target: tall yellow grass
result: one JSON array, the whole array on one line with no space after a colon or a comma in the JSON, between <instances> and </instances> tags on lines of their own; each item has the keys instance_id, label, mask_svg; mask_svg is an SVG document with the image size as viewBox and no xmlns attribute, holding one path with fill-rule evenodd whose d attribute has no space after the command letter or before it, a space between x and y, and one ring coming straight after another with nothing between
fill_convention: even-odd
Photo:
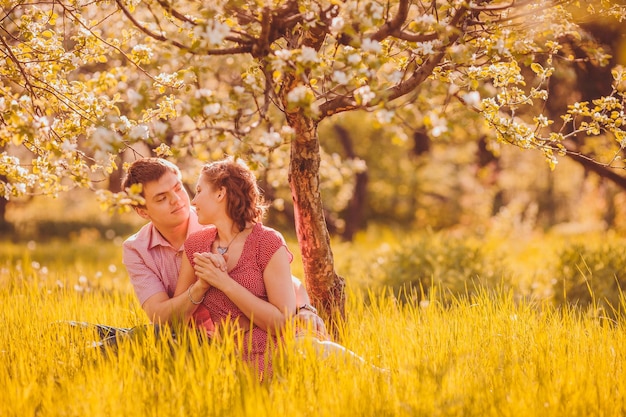
<instances>
[{"instance_id":1,"label":"tall yellow grass","mask_svg":"<svg viewBox=\"0 0 626 417\"><path fill-rule=\"evenodd\" d=\"M93 331L72 328L61 321L75 320L129 327L147 323L127 281L119 259L119 248L107 243L93 243L93 247L60 245L54 250L38 247L39 252L5 243L0 264L0 416L293 416L626 416L626 332L623 323L585 315L571 309L557 310L540 302L518 300L513 293L485 289L471 299L458 298L451 306L443 307L435 295L419 305L401 305L384 292L366 293L349 285L346 320L339 325L339 341L369 362L365 365L339 356L320 358L311 347L288 338L282 351L277 354L275 378L261 383L239 363L230 343L204 343L186 332L176 346L150 332L120 343L116 351L101 351L90 344L97 337ZM369 364L387 369L382 373Z\"/></svg>"}]
</instances>

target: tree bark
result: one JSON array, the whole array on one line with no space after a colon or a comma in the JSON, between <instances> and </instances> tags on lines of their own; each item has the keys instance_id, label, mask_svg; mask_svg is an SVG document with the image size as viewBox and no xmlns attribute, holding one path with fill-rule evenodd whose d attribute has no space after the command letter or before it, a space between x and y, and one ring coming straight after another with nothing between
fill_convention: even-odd
<instances>
[{"instance_id":1,"label":"tree bark","mask_svg":"<svg viewBox=\"0 0 626 417\"><path fill-rule=\"evenodd\" d=\"M292 195L294 207L296 233L302 255L306 287L313 303L319 310L322 317L331 321L338 317L344 318L345 308L345 281L335 273L333 256L330 244L330 238L325 219L319 185L320 150L319 139L317 135L317 122L299 112L287 114L289 124L295 131L295 138L292 143L288 178Z\"/></svg>"},{"instance_id":2,"label":"tree bark","mask_svg":"<svg viewBox=\"0 0 626 417\"><path fill-rule=\"evenodd\" d=\"M0 197L0 231L3 232L10 232L12 229L11 225L10 225L6 219L6 209L8 204L8 200L3 197Z\"/></svg>"},{"instance_id":3,"label":"tree bark","mask_svg":"<svg viewBox=\"0 0 626 417\"><path fill-rule=\"evenodd\" d=\"M3 234L12 232L12 226L6 219L6 213L9 200L3 197L0 197L0 232L3 232ZM7 179L6 176L0 175L0 180L6 183Z\"/></svg>"}]
</instances>

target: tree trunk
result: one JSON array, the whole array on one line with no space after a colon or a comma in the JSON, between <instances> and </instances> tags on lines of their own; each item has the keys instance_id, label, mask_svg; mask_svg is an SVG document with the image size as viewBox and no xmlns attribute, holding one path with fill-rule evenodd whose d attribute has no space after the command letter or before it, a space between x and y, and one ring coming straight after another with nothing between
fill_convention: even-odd
<instances>
[{"instance_id":1,"label":"tree trunk","mask_svg":"<svg viewBox=\"0 0 626 417\"><path fill-rule=\"evenodd\" d=\"M366 171L355 174L355 184L353 196L344 212L345 227L342 234L343 241L352 241L356 232L364 226L365 220L365 212L367 193L368 173ZM357 156L354 149L350 135L347 129L340 125L336 125L335 130L339 136L339 140L343 147L347 157L352 159Z\"/></svg>"},{"instance_id":2,"label":"tree trunk","mask_svg":"<svg viewBox=\"0 0 626 417\"><path fill-rule=\"evenodd\" d=\"M7 233L9 233L12 229L11 224L7 222L6 217L6 209L8 204L8 200L3 197L0 197L0 232Z\"/></svg>"},{"instance_id":3,"label":"tree trunk","mask_svg":"<svg viewBox=\"0 0 626 417\"><path fill-rule=\"evenodd\" d=\"M0 232L5 236L11 232L12 232L12 225L6 221L6 212L9 200L3 197L0 197ZM7 179L6 176L0 174L0 180L6 183Z\"/></svg>"},{"instance_id":4,"label":"tree trunk","mask_svg":"<svg viewBox=\"0 0 626 417\"><path fill-rule=\"evenodd\" d=\"M338 276L335 271L332 251L330 245L330 238L325 219L319 185L320 152L317 134L317 123L299 112L287 114L289 124L295 131L295 138L292 142L289 171L289 181L294 205L295 227L302 255L306 287L314 305L318 308L322 317L331 321L337 317L344 317L345 302L344 279Z\"/></svg>"}]
</instances>

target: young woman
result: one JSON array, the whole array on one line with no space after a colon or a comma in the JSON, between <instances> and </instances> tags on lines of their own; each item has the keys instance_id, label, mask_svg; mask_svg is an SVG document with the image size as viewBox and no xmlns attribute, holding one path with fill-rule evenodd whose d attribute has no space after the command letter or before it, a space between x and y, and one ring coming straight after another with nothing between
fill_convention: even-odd
<instances>
[{"instance_id":1,"label":"young woman","mask_svg":"<svg viewBox=\"0 0 626 417\"><path fill-rule=\"evenodd\" d=\"M195 206L199 224L211 225L190 235L185 243L185 253L177 286L176 295L186 290L192 303L201 304L208 310L216 326L227 324L235 327L244 359L257 368L261 376L271 374L271 364L266 354L266 348L274 343L296 311L296 300L291 278L290 262L294 259L282 235L274 229L264 226L261 221L266 209L254 175L242 162L229 158L203 166L197 183L196 194L191 203ZM196 285L206 290L201 299L193 299Z\"/></svg>"},{"instance_id":2,"label":"young woman","mask_svg":"<svg viewBox=\"0 0 626 417\"><path fill-rule=\"evenodd\" d=\"M243 358L257 368L261 378L272 374L271 355L266 355L267 347L275 345L297 310L314 308L307 304L297 307L290 266L293 256L279 232L263 225L261 221L266 209L254 175L245 164L230 158L203 166L197 183L196 194L191 203L195 207L199 223L208 226L190 235L185 242L185 252L176 289L176 296L186 291L190 302L208 310L219 335L219 328L227 325L238 340ZM300 329L296 324L297 338L314 336L310 340L321 356L335 355L365 363L360 356L338 344L329 340L324 328L302 328L308 327L305 321L299 319ZM205 294L199 299L194 299L194 294ZM374 366L375 370L384 371Z\"/></svg>"}]
</instances>

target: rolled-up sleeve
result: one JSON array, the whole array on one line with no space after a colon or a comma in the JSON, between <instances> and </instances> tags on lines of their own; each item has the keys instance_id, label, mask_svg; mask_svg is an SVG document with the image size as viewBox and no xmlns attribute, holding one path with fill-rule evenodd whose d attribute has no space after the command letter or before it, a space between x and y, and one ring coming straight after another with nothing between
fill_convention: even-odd
<instances>
[{"instance_id":1,"label":"rolled-up sleeve","mask_svg":"<svg viewBox=\"0 0 626 417\"><path fill-rule=\"evenodd\" d=\"M136 247L135 240L130 239L123 243L123 261L128 273L136 295L141 305L149 298L157 293L164 292L168 293L167 289L160 278L159 271L154 268L154 260L150 259L150 255Z\"/></svg>"}]
</instances>

